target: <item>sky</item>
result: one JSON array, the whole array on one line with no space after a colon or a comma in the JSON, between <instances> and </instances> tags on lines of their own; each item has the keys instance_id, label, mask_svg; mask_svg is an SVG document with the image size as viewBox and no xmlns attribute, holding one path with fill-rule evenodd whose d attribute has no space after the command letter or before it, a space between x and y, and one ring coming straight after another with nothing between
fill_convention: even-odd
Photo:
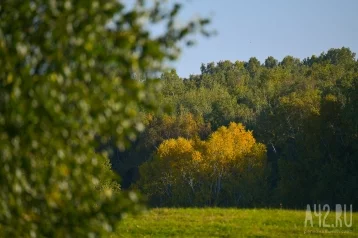
<instances>
[{"instance_id":1,"label":"sky","mask_svg":"<svg viewBox=\"0 0 358 238\"><path fill-rule=\"evenodd\" d=\"M256 57L263 63L268 56L272 56L280 61L286 56L290 55L302 59L314 55L318 55L332 48L348 47L354 52L358 53L358 0L244 0L185 0L181 18L188 19L194 16L210 16L212 20L210 28L216 30L217 34L209 38L196 36L197 43L194 47L184 48L181 57L173 65L180 77L187 77L191 74L198 74L202 63L218 62L222 60L239 61L248 61L250 57Z\"/></svg>"}]
</instances>

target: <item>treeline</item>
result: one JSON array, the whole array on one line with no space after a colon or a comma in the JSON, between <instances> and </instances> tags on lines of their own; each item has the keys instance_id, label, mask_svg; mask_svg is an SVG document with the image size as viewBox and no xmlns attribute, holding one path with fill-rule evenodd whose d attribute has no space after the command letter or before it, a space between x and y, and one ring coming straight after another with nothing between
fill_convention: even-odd
<instances>
[{"instance_id":1,"label":"treeline","mask_svg":"<svg viewBox=\"0 0 358 238\"><path fill-rule=\"evenodd\" d=\"M143 112L146 123L146 129L127 151L112 150L111 159L113 168L123 176L122 187L134 186L147 195L151 204L155 206L238 206L242 207L261 206L281 206L291 208L302 208L311 203L348 204L358 205L358 63L353 52L349 48L331 49L327 52L301 60L288 55L281 62L269 56L263 63L252 57L248 62L236 61L237 62L223 61L201 65L201 75L192 75L188 78L180 78L174 70L161 75L162 91L158 100L163 107L168 106L172 113L159 113L155 115Z\"/></svg>"}]
</instances>

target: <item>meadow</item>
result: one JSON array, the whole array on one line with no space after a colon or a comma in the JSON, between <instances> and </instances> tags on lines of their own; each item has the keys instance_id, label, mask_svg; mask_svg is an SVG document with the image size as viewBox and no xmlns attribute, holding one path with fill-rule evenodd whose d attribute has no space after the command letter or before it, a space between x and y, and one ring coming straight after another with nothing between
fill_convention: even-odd
<instances>
[{"instance_id":1,"label":"meadow","mask_svg":"<svg viewBox=\"0 0 358 238\"><path fill-rule=\"evenodd\" d=\"M305 210L263 209L239 209L207 208L203 209L197 208L156 208L136 217L128 217L121 222L115 235L112 235L113 238L122 237L308 237L358 237L358 226L356 222L358 218L358 213L353 213L353 221L351 227L345 227L343 218L343 227L339 228L331 227L327 228L319 227L319 218L312 213L313 217L313 228L309 222L306 229L304 224L306 215ZM325 223L330 225L335 224L335 212L330 212L326 218ZM349 223L350 216L347 212L347 223ZM322 222L324 217L326 213L322 213Z\"/></svg>"}]
</instances>

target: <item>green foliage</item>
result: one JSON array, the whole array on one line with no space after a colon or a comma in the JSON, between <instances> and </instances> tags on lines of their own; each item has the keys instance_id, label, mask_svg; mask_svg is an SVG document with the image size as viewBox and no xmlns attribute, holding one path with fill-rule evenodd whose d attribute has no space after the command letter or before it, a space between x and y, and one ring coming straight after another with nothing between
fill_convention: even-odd
<instances>
[{"instance_id":1,"label":"green foliage","mask_svg":"<svg viewBox=\"0 0 358 238\"><path fill-rule=\"evenodd\" d=\"M274 57L270 56L265 60L264 66L265 64L265 67L270 68L272 68L277 67L278 63L278 62Z\"/></svg>"},{"instance_id":2,"label":"green foliage","mask_svg":"<svg viewBox=\"0 0 358 238\"><path fill-rule=\"evenodd\" d=\"M191 40L186 37L199 29L206 33L202 27L209 21L200 19L176 28L179 5L167 8L159 1L149 5L137 0L132 8L121 1L110 0L86 1L53 1L39 0L16 1L5 0L0 2L0 158L0 224L1 233L6 236L75 237L99 235L114 229L117 221L128 213L140 210L137 194L120 192L114 182L116 178L108 168L106 154L94 152L97 145L95 135L103 143L112 138L119 148L124 148L144 128L139 116L139 109L151 110L156 107L155 92L159 90L156 82L151 80L137 80L140 75L147 78L162 70L164 61L176 58L179 52L178 42ZM158 23L166 24L166 30L160 36L151 36L148 26Z\"/></svg>"}]
</instances>

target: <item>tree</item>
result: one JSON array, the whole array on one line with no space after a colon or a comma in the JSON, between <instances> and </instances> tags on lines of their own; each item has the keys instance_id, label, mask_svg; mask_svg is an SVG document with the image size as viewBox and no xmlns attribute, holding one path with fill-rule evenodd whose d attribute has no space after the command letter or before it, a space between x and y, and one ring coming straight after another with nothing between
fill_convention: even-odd
<instances>
[{"instance_id":1,"label":"tree","mask_svg":"<svg viewBox=\"0 0 358 238\"><path fill-rule=\"evenodd\" d=\"M350 48L343 47L340 49L331 49L326 52L328 53L323 54L319 57L321 60L334 65L338 65L339 64L344 65L351 66L351 64L355 62L355 58L356 54L349 49Z\"/></svg>"},{"instance_id":2,"label":"tree","mask_svg":"<svg viewBox=\"0 0 358 238\"><path fill-rule=\"evenodd\" d=\"M247 62L245 66L248 71L249 72L251 77L254 78L258 74L260 67L260 61L255 57L251 57L248 62Z\"/></svg>"},{"instance_id":3,"label":"tree","mask_svg":"<svg viewBox=\"0 0 358 238\"><path fill-rule=\"evenodd\" d=\"M0 73L0 179L1 183L0 198L0 230L4 236L78 237L99 235L116 228L116 222L128 212L139 210L137 195L132 192L127 194L112 186L114 177L108 167L105 153L95 153L97 135L103 143L112 138L121 149L144 128L138 116L139 108L154 109L156 85L153 80L138 81L139 74L148 79L162 69L165 61L175 59L180 51L178 41L188 41L187 36L206 25L209 20L199 19L177 28L176 20L181 6L177 4L167 9L160 1L148 5L139 0L131 7L115 0L81 1L17 1L3 0L0 5L0 62L2 69ZM162 35L156 36L149 34L149 25L164 24L168 27Z\"/></svg>"},{"instance_id":4,"label":"tree","mask_svg":"<svg viewBox=\"0 0 358 238\"><path fill-rule=\"evenodd\" d=\"M192 139L196 137L205 138L210 134L211 129L209 123L204 123L204 119L199 116L195 116L189 113L182 113L176 116L170 115L154 116L150 114L147 115L148 120L145 124L145 130L141 133L136 141L132 143L130 148L124 151L121 151L113 145L109 148L113 151L109 157L112 165L112 169L122 176L123 180L122 179L121 184L123 188L128 188L131 184L137 180L139 176L137 168L146 161L151 159L155 151L162 142L169 139L182 137L188 139Z\"/></svg>"},{"instance_id":5,"label":"tree","mask_svg":"<svg viewBox=\"0 0 358 238\"><path fill-rule=\"evenodd\" d=\"M148 196L153 205L204 206L212 205L225 206L250 206L259 205L264 198L267 190L266 175L266 149L264 145L256 142L251 132L246 130L242 124L230 123L229 127L221 127L209 136L208 140L203 141L198 138L188 139L182 138L165 140L161 143L156 152L156 157L142 165L140 169L141 173L141 177L136 186Z\"/></svg>"},{"instance_id":6,"label":"tree","mask_svg":"<svg viewBox=\"0 0 358 238\"><path fill-rule=\"evenodd\" d=\"M273 68L277 66L278 64L278 59L277 61L274 57L270 56L265 60L265 67L269 68Z\"/></svg>"},{"instance_id":7,"label":"tree","mask_svg":"<svg viewBox=\"0 0 358 238\"><path fill-rule=\"evenodd\" d=\"M280 63L281 66L285 68L291 69L295 67L299 66L300 62L301 61L297 58L295 58L291 56L286 56Z\"/></svg>"},{"instance_id":8,"label":"tree","mask_svg":"<svg viewBox=\"0 0 358 238\"><path fill-rule=\"evenodd\" d=\"M172 96L173 98L178 95L179 96L183 94L184 90L184 85L183 81L177 74L175 70L171 70L171 71L163 73L161 76L163 91L162 89L162 94L165 96Z\"/></svg>"}]
</instances>

